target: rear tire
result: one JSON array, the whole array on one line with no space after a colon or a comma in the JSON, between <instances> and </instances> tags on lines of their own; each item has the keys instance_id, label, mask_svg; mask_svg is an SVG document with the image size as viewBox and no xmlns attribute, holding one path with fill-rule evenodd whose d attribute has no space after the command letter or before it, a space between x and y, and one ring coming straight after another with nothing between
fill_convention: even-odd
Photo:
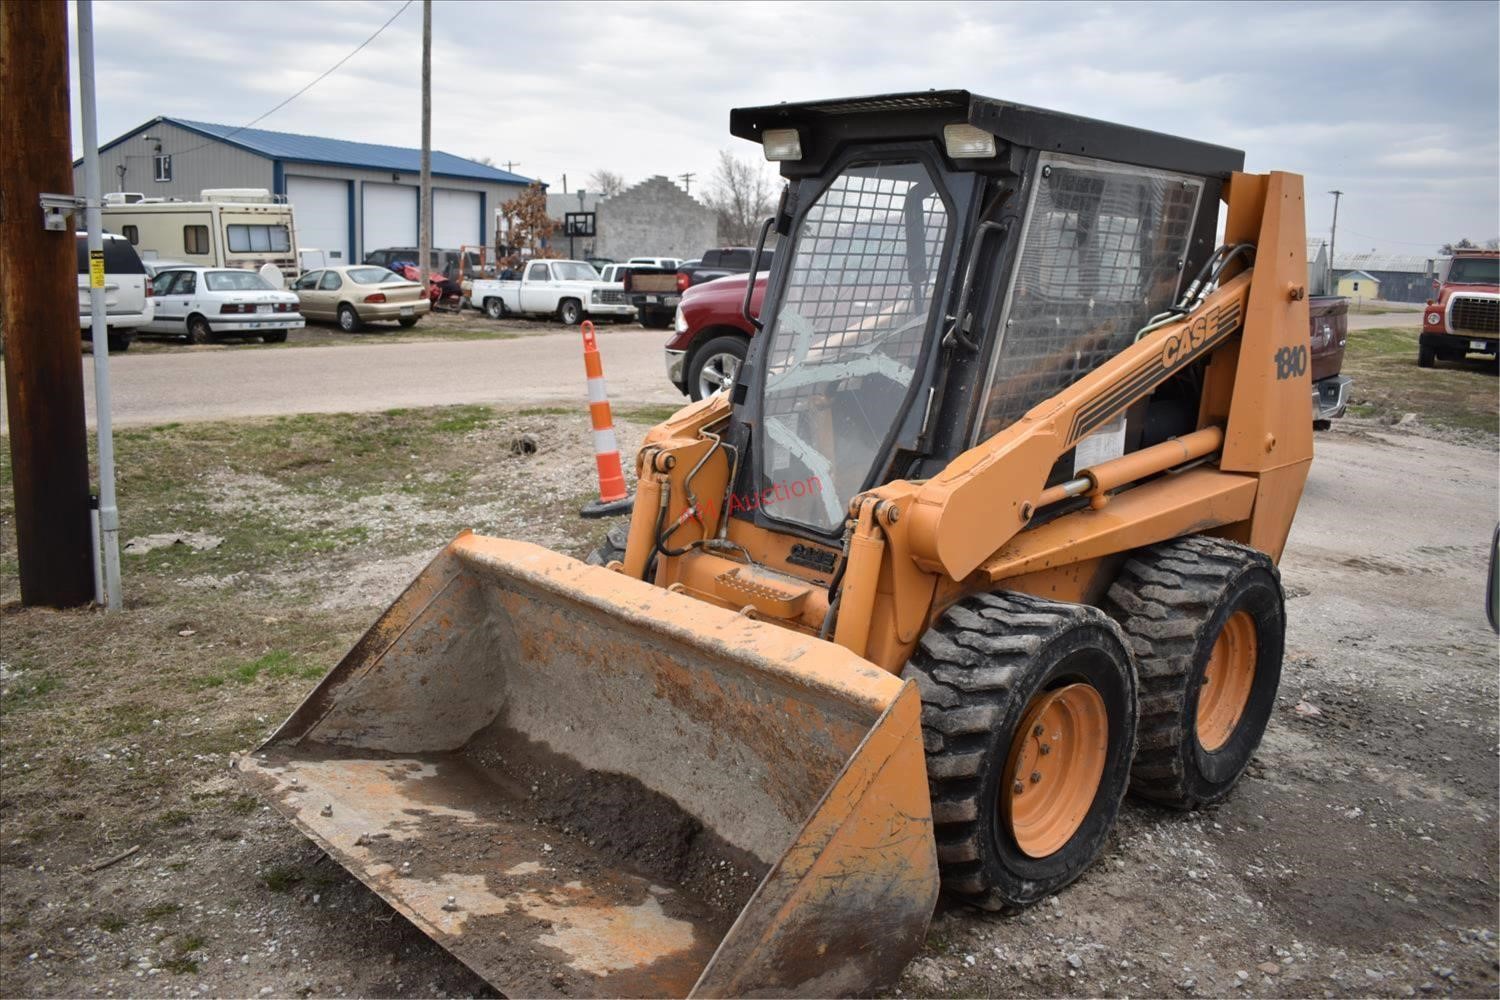
<instances>
[{"instance_id":1,"label":"rear tire","mask_svg":"<svg viewBox=\"0 0 1500 1000\"><path fill-rule=\"evenodd\" d=\"M1279 574L1268 556L1250 547L1220 539L1200 536L1173 540L1140 551L1126 563L1106 598L1105 610L1120 623L1130 641L1140 677L1141 714L1137 753L1130 786L1138 796L1186 810L1225 799L1239 779L1259 744L1275 704L1284 651L1285 609Z\"/></svg>"},{"instance_id":2,"label":"rear tire","mask_svg":"<svg viewBox=\"0 0 1500 1000\"><path fill-rule=\"evenodd\" d=\"M417 325L420 317L412 316L410 317L398 317L398 323L401 328L409 329Z\"/></svg>"},{"instance_id":3,"label":"rear tire","mask_svg":"<svg viewBox=\"0 0 1500 1000\"><path fill-rule=\"evenodd\" d=\"M121 333L117 334L112 332L107 334L107 352L112 353L123 353L128 351L133 342L133 335L129 333Z\"/></svg>"},{"instance_id":4,"label":"rear tire","mask_svg":"<svg viewBox=\"0 0 1500 1000\"><path fill-rule=\"evenodd\" d=\"M341 330L347 333L355 333L363 330L363 325L356 311L349 304L343 304L338 307L337 318L338 324Z\"/></svg>"},{"instance_id":5,"label":"rear tire","mask_svg":"<svg viewBox=\"0 0 1500 1000\"><path fill-rule=\"evenodd\" d=\"M610 562L623 561L626 552L629 522L609 528L603 541L586 558L585 562L590 565L607 566Z\"/></svg>"},{"instance_id":6,"label":"rear tire","mask_svg":"<svg viewBox=\"0 0 1500 1000\"><path fill-rule=\"evenodd\" d=\"M558 319L563 325L570 326L577 325L582 319L583 314L581 304L575 299L564 299L559 304L557 312Z\"/></svg>"},{"instance_id":7,"label":"rear tire","mask_svg":"<svg viewBox=\"0 0 1500 1000\"><path fill-rule=\"evenodd\" d=\"M493 320L500 320L505 318L507 314L507 310L502 299L498 297L489 297L484 300L483 306L483 310L486 316Z\"/></svg>"},{"instance_id":8,"label":"rear tire","mask_svg":"<svg viewBox=\"0 0 1500 1000\"><path fill-rule=\"evenodd\" d=\"M922 722L938 857L945 891L988 911L1030 905L1071 883L1098 857L1113 825L1128 784L1136 723L1136 682L1128 648L1119 627L1098 609L1011 593L974 594L950 608L921 639L902 676L916 681L923 696ZM1080 694L1080 703L1093 707L1095 727L1066 725L1066 717L1036 711Z\"/></svg>"},{"instance_id":9,"label":"rear tire","mask_svg":"<svg viewBox=\"0 0 1500 1000\"><path fill-rule=\"evenodd\" d=\"M211 343L214 338L211 328L205 318L197 314L189 318L187 326L187 340L189 344L202 345Z\"/></svg>"},{"instance_id":10,"label":"rear tire","mask_svg":"<svg viewBox=\"0 0 1500 1000\"><path fill-rule=\"evenodd\" d=\"M639 321L643 327L650 329L665 329L671 326L675 316L674 312L654 311L655 310L639 314Z\"/></svg>"}]
</instances>

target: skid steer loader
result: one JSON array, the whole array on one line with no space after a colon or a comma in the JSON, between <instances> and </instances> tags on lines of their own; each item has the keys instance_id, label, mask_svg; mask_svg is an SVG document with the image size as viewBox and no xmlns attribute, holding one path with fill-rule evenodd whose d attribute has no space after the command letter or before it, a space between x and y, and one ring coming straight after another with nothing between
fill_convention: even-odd
<instances>
[{"instance_id":1,"label":"skid steer loader","mask_svg":"<svg viewBox=\"0 0 1500 1000\"><path fill-rule=\"evenodd\" d=\"M1284 601L1276 568L1312 457L1302 182L1295 174L1244 174L1238 151L953 91L735 109L730 131L762 145L788 183L760 237L779 240L748 360L732 389L687 407L649 433L638 455L634 511L587 564L522 542L464 534L442 551L265 745L238 762L244 779L372 889L502 991L527 995L849 995L888 986L920 946L939 891L989 910L1028 905L1076 879L1100 853L1126 790L1184 809L1223 799L1243 772L1273 709L1283 653Z\"/></svg>"}]
</instances>

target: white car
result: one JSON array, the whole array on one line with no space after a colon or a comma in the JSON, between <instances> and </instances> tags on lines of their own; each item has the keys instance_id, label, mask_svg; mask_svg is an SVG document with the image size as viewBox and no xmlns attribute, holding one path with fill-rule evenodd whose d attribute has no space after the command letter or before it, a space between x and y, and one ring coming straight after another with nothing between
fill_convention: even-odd
<instances>
[{"instance_id":1,"label":"white car","mask_svg":"<svg viewBox=\"0 0 1500 1000\"><path fill-rule=\"evenodd\" d=\"M160 270L154 280L155 314L145 329L153 333L176 335L193 344L206 344L221 336L258 336L266 343L285 342L288 330L301 328L306 324L299 310L298 298L294 293L276 288L254 271L236 269L201 267L181 267Z\"/></svg>"},{"instance_id":2,"label":"white car","mask_svg":"<svg viewBox=\"0 0 1500 1000\"><path fill-rule=\"evenodd\" d=\"M146 267L131 244L122 236L106 233L102 235L105 270L105 292L108 351L127 351L136 330L150 323L154 315L153 291ZM77 288L81 333L85 340L92 340L91 303L87 233L79 231L76 235Z\"/></svg>"},{"instance_id":3,"label":"white car","mask_svg":"<svg viewBox=\"0 0 1500 1000\"><path fill-rule=\"evenodd\" d=\"M476 279L472 285L469 299L492 319L501 319L507 315L550 316L567 325L576 325L584 316L630 318L635 315L634 307L625 301L622 287L601 281L598 272L588 262L573 260L540 260L529 262L519 280Z\"/></svg>"}]
</instances>

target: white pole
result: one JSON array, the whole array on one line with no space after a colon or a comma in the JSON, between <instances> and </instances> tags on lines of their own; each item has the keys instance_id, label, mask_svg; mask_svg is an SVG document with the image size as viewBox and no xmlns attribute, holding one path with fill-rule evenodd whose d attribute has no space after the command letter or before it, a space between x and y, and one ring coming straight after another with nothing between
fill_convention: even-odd
<instances>
[{"instance_id":1,"label":"white pole","mask_svg":"<svg viewBox=\"0 0 1500 1000\"><path fill-rule=\"evenodd\" d=\"M119 515L116 501L111 412L111 400L106 291L90 277L90 301L98 444L99 484L99 512L104 564L105 603L108 610L117 611L122 607L119 548ZM102 200L96 117L92 0L77 0L77 22L80 80L80 103L84 148L85 224L91 261L103 251L101 204Z\"/></svg>"}]
</instances>

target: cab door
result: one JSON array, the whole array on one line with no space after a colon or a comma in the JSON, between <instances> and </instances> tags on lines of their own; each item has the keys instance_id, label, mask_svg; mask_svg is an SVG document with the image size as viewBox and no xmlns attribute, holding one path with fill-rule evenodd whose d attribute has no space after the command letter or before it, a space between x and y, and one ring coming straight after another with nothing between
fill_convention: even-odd
<instances>
[{"instance_id":1,"label":"cab door","mask_svg":"<svg viewBox=\"0 0 1500 1000\"><path fill-rule=\"evenodd\" d=\"M529 264L520 290L521 310L526 313L551 313L556 307L556 295L551 286L551 276L549 266L541 261Z\"/></svg>"},{"instance_id":2,"label":"cab door","mask_svg":"<svg viewBox=\"0 0 1500 1000\"><path fill-rule=\"evenodd\" d=\"M155 319L152 324L152 329L180 335L185 333L191 298L196 292L196 272L188 270L167 271L157 277L153 290L156 301Z\"/></svg>"},{"instance_id":3,"label":"cab door","mask_svg":"<svg viewBox=\"0 0 1500 1000\"><path fill-rule=\"evenodd\" d=\"M325 271L320 269L308 272L295 281L292 288L299 298L300 310L304 317L310 319L321 319L330 318L326 308L326 295L317 288Z\"/></svg>"}]
</instances>

